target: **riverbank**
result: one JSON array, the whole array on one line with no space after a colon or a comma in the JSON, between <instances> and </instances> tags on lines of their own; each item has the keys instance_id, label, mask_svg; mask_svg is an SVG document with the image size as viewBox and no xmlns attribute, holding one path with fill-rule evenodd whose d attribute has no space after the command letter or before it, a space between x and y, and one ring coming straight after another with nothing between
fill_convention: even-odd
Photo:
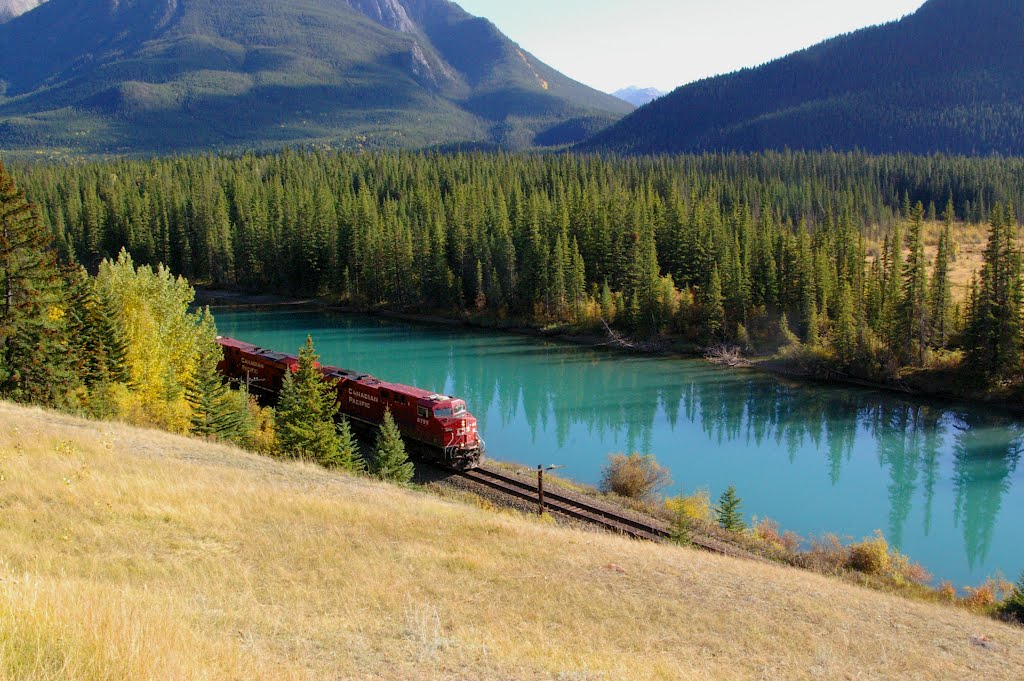
<instances>
[{"instance_id":1,"label":"riverbank","mask_svg":"<svg viewBox=\"0 0 1024 681\"><path fill-rule=\"evenodd\" d=\"M295 298L270 294L254 294L196 288L196 304L256 309L309 306L345 313L368 314L406 322L513 334L586 347L605 349L626 353L679 359L706 359L704 348L669 338L643 342L634 342L614 335L573 331L563 326L545 328L509 321L466 315L459 316L358 306L323 298ZM891 383L872 381L838 372L802 359L778 356L744 358L736 363L708 361L725 368L758 371L789 379L825 385L839 385L945 402L981 406L1014 416L1024 416L1024 400L1017 387L982 393L966 382L962 373L946 368L922 369L905 372L897 381Z\"/></svg>"},{"instance_id":2,"label":"riverbank","mask_svg":"<svg viewBox=\"0 0 1024 681\"><path fill-rule=\"evenodd\" d=\"M517 679L840 678L845 677L1016 680L1024 664L1024 630L958 608L908 600L799 570L552 525L542 520L337 473L304 463L274 460L198 440L0 403L3 498L7 500L0 538L6 548L0 577L0 678L244 678Z\"/></svg>"}]
</instances>

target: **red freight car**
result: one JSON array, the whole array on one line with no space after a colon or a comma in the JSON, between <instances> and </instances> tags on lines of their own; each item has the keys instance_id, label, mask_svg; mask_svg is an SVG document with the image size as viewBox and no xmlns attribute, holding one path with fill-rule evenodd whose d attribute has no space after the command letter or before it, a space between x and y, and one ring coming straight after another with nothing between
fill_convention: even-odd
<instances>
[{"instance_id":1,"label":"red freight car","mask_svg":"<svg viewBox=\"0 0 1024 681\"><path fill-rule=\"evenodd\" d=\"M349 418L355 427L377 428L382 422L386 410L390 410L412 452L458 469L477 467L483 455L483 442L478 432L477 420L467 410L463 400L404 385L384 382L369 375L330 366L319 366L323 379L336 385L340 412ZM254 394L274 402L281 389L286 371L294 371L299 363L296 356L264 349L235 339L218 337L225 356L217 368L223 376L246 386Z\"/></svg>"}]
</instances>

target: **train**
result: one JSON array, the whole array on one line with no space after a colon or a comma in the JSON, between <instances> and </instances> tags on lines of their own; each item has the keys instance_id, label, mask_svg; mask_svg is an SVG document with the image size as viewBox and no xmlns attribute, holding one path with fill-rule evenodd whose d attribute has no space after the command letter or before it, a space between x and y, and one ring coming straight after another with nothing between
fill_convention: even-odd
<instances>
[{"instance_id":1,"label":"train","mask_svg":"<svg viewBox=\"0 0 1024 681\"><path fill-rule=\"evenodd\" d=\"M374 432L382 423L386 409L390 411L411 453L456 470L466 470L478 467L484 457L485 446L478 429L477 419L468 411L464 400L401 384L386 382L369 375L333 366L317 365L321 376L336 389L340 414L348 418L355 429ZM297 369L299 361L297 356L271 350L228 337L218 337L217 341L224 351L217 369L225 379L244 386L262 402L274 404L280 394L286 373Z\"/></svg>"}]
</instances>

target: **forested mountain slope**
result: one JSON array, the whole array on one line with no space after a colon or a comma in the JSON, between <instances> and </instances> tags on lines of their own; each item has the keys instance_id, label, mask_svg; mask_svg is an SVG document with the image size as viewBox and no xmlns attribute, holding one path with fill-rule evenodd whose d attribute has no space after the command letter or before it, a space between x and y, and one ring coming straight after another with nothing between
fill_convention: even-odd
<instances>
[{"instance_id":1,"label":"forested mountain slope","mask_svg":"<svg viewBox=\"0 0 1024 681\"><path fill-rule=\"evenodd\" d=\"M704 150L825 149L889 152L984 154L1024 154L1024 4L1016 0L929 0L919 11L903 20L841 36L765 65L684 86L587 140L583 148L636 153L667 153Z\"/></svg>"},{"instance_id":2,"label":"forested mountain slope","mask_svg":"<svg viewBox=\"0 0 1024 681\"><path fill-rule=\"evenodd\" d=\"M574 142L630 110L630 105L571 80L519 48L486 19L473 17L447 0L52 0L0 27L0 148L61 150L76 153L167 152L187 149L272 147L293 143L323 143L335 146L425 146L467 142L516 147Z\"/></svg>"}]
</instances>

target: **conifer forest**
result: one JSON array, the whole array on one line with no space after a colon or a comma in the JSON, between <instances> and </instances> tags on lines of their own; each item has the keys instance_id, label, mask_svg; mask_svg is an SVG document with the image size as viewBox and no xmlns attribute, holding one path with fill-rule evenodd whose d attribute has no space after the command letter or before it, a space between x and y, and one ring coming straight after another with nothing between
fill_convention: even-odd
<instances>
[{"instance_id":1,"label":"conifer forest","mask_svg":"<svg viewBox=\"0 0 1024 681\"><path fill-rule=\"evenodd\" d=\"M54 240L55 257L95 273L125 250L137 265L165 266L169 272L210 287L285 294L328 296L363 306L456 313L581 330L611 329L634 338L669 337L694 352L713 346L733 346L757 356L781 352L825 375L892 381L907 367L964 366L983 384L1014 382L1021 367L1021 268L1015 209L1024 199L1024 163L1017 159L790 153L633 158L538 155L382 153L340 154L317 151L286 151L275 155L211 156L15 167L11 170ZM948 272L956 253L952 224L984 224L989 234L983 265L963 292L955 291ZM927 257L923 246L925 225L939 226L938 246Z\"/></svg>"}]
</instances>

